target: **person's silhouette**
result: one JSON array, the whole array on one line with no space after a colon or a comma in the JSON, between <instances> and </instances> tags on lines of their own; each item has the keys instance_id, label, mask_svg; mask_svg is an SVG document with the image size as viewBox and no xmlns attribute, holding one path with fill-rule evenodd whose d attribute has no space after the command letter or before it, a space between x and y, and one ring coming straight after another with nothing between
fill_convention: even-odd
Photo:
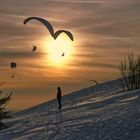
<instances>
[{"instance_id":1,"label":"person's silhouette","mask_svg":"<svg viewBox=\"0 0 140 140\"><path fill-rule=\"evenodd\" d=\"M61 109L61 88L59 87L57 87L57 98L59 106L59 109Z\"/></svg>"}]
</instances>

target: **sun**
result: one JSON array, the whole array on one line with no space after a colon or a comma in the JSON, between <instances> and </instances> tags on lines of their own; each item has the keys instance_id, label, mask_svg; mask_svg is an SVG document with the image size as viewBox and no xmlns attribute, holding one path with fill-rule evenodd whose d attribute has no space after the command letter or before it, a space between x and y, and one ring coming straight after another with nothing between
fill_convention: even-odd
<instances>
[{"instance_id":1,"label":"sun","mask_svg":"<svg viewBox=\"0 0 140 140\"><path fill-rule=\"evenodd\" d=\"M74 43L65 35L63 34L55 40L54 39L49 37L49 38L46 39L45 47L46 49L49 61L50 64L54 66L62 66L69 62L71 55L73 51L73 47Z\"/></svg>"}]
</instances>

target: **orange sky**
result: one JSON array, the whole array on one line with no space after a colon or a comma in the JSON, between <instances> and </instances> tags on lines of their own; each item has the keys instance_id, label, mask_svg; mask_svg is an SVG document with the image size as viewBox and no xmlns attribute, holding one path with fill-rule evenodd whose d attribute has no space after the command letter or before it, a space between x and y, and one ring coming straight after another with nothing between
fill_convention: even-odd
<instances>
[{"instance_id":1,"label":"orange sky","mask_svg":"<svg viewBox=\"0 0 140 140\"><path fill-rule=\"evenodd\" d=\"M89 81L91 78L101 82L117 78L120 76L118 66L120 62L129 52L133 52L138 56L140 53L140 27L139 29L140 21L140 3L136 0L123 0L119 1L113 0L89 0L85 1L81 0L25 0L0 0L0 14L1 18L0 27L0 75L1 77L0 82L6 81L5 85L1 86L2 93L14 92L12 100L8 106L8 108L14 110L27 108L45 101L56 98L56 87L61 85L64 94L92 85ZM51 57L55 55L49 50L52 49L51 38L46 28L40 23L36 21L32 21L26 25L23 25L24 19L30 16L37 16L48 20L53 26L55 30L62 29L68 30L72 32L74 36L74 42L68 41L68 46L70 49L66 55L62 59L63 64L58 64L51 61ZM9 65L11 61L17 61L17 69L10 69ZM31 50L33 45L37 45L37 51L33 54ZM62 34L58 40L66 40L64 34ZM58 46L55 44L58 50L63 45L59 44ZM16 78L9 78L13 73Z\"/></svg>"}]
</instances>

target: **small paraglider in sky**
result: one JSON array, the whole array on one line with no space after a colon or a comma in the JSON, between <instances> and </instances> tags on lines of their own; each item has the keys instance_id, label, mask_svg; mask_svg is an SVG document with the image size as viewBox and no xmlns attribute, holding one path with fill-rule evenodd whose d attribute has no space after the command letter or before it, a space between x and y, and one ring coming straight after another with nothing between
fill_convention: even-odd
<instances>
[{"instance_id":1,"label":"small paraglider in sky","mask_svg":"<svg viewBox=\"0 0 140 140\"><path fill-rule=\"evenodd\" d=\"M17 65L16 62L12 62L11 61L10 66L13 70L14 67L15 69Z\"/></svg>"},{"instance_id":2,"label":"small paraglider in sky","mask_svg":"<svg viewBox=\"0 0 140 140\"><path fill-rule=\"evenodd\" d=\"M60 56L64 56L66 54L64 53Z\"/></svg>"},{"instance_id":3,"label":"small paraglider in sky","mask_svg":"<svg viewBox=\"0 0 140 140\"><path fill-rule=\"evenodd\" d=\"M99 83L95 80L89 80L89 82L93 82L97 84L96 85Z\"/></svg>"},{"instance_id":4,"label":"small paraglider in sky","mask_svg":"<svg viewBox=\"0 0 140 140\"><path fill-rule=\"evenodd\" d=\"M13 69L17 67L17 63L15 62L11 62L10 65L11 68ZM14 75L12 74L11 78L14 78Z\"/></svg>"},{"instance_id":5,"label":"small paraglider in sky","mask_svg":"<svg viewBox=\"0 0 140 140\"><path fill-rule=\"evenodd\" d=\"M72 41L74 41L74 37L73 37L72 33L66 30L59 30L55 32L54 31L54 30L51 24L46 20L42 18L38 17L28 17L30 18L26 18L24 21L24 25L25 24L31 20L34 19L39 21L46 26L46 27L50 33L52 37L56 40L58 36L62 33L68 34L67 35Z\"/></svg>"},{"instance_id":6,"label":"small paraglider in sky","mask_svg":"<svg viewBox=\"0 0 140 140\"><path fill-rule=\"evenodd\" d=\"M32 52L36 51L37 47L35 46L33 46L32 51Z\"/></svg>"},{"instance_id":7,"label":"small paraglider in sky","mask_svg":"<svg viewBox=\"0 0 140 140\"><path fill-rule=\"evenodd\" d=\"M14 78L14 75L12 75L11 78Z\"/></svg>"}]
</instances>

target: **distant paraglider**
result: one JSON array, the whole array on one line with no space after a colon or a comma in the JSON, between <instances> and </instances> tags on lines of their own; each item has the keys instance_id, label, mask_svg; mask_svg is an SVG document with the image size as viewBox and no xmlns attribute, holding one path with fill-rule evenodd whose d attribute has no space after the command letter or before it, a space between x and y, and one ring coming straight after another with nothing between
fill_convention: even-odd
<instances>
[{"instance_id":1,"label":"distant paraglider","mask_svg":"<svg viewBox=\"0 0 140 140\"><path fill-rule=\"evenodd\" d=\"M54 31L54 30L51 24L46 20L42 18L38 17L28 17L30 18L26 18L24 21L24 25L25 24L31 20L33 20L34 19L39 21L46 26L52 37L56 40L58 36L62 33L68 34L67 35L72 41L74 41L74 37L73 37L72 33L66 30L59 30L55 32Z\"/></svg>"},{"instance_id":2,"label":"distant paraglider","mask_svg":"<svg viewBox=\"0 0 140 140\"><path fill-rule=\"evenodd\" d=\"M64 56L66 54L64 53L60 56Z\"/></svg>"},{"instance_id":3,"label":"distant paraglider","mask_svg":"<svg viewBox=\"0 0 140 140\"><path fill-rule=\"evenodd\" d=\"M33 46L32 51L32 52L36 51L37 47L35 46Z\"/></svg>"},{"instance_id":4,"label":"distant paraglider","mask_svg":"<svg viewBox=\"0 0 140 140\"><path fill-rule=\"evenodd\" d=\"M17 64L15 62L12 62L11 61L10 66L12 69L17 67Z\"/></svg>"},{"instance_id":5,"label":"distant paraglider","mask_svg":"<svg viewBox=\"0 0 140 140\"><path fill-rule=\"evenodd\" d=\"M97 86L98 82L95 80L89 80L89 82L94 82Z\"/></svg>"},{"instance_id":6,"label":"distant paraglider","mask_svg":"<svg viewBox=\"0 0 140 140\"><path fill-rule=\"evenodd\" d=\"M15 62L11 62L10 65L11 68L13 69L17 67L17 63ZM11 78L14 78L14 75L12 75Z\"/></svg>"},{"instance_id":7,"label":"distant paraglider","mask_svg":"<svg viewBox=\"0 0 140 140\"><path fill-rule=\"evenodd\" d=\"M14 78L14 75L12 75L11 78Z\"/></svg>"}]
</instances>

